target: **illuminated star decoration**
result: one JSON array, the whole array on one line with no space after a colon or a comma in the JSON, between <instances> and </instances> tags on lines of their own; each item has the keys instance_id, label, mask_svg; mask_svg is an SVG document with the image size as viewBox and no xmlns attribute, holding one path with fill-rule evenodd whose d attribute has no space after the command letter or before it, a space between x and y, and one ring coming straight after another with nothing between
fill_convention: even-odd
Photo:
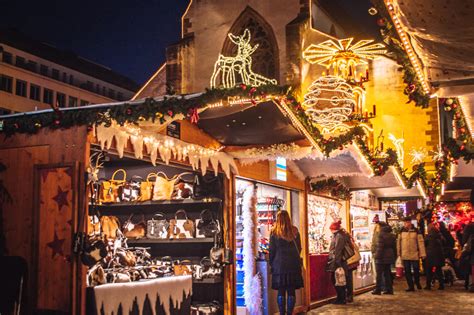
<instances>
[{"instance_id":1,"label":"illuminated star decoration","mask_svg":"<svg viewBox=\"0 0 474 315\"><path fill-rule=\"evenodd\" d=\"M63 244L65 241L65 239L59 239L56 232L55 230L54 235L54 240L46 244L47 246L48 247L52 249L52 258L53 260L56 255L63 256L64 256L63 248Z\"/></svg>"},{"instance_id":2,"label":"illuminated star decoration","mask_svg":"<svg viewBox=\"0 0 474 315\"><path fill-rule=\"evenodd\" d=\"M336 40L338 41L328 40L319 44L310 44L303 53L303 57L311 64L317 63L328 68L334 67L334 75L347 79L352 76L355 76L355 67L359 65L366 65L368 60L374 59L378 56L386 54L386 51L383 44L379 43L373 44L373 40L362 40L352 45L353 38Z\"/></svg>"},{"instance_id":3,"label":"illuminated star decoration","mask_svg":"<svg viewBox=\"0 0 474 315\"><path fill-rule=\"evenodd\" d=\"M439 144L437 147L437 151L431 151L432 155L432 160L436 162L437 161L442 160L444 156L444 152L441 146Z\"/></svg>"},{"instance_id":4,"label":"illuminated star decoration","mask_svg":"<svg viewBox=\"0 0 474 315\"><path fill-rule=\"evenodd\" d=\"M63 191L59 185L57 195L53 197L53 200L57 203L59 211L61 211L63 206L69 206L68 198L67 198L69 191L70 190L67 190Z\"/></svg>"},{"instance_id":5,"label":"illuminated star decoration","mask_svg":"<svg viewBox=\"0 0 474 315\"><path fill-rule=\"evenodd\" d=\"M227 34L231 42L238 46L236 56L224 56L220 54L214 66L214 70L210 82L210 87L215 88L221 86L225 88L231 88L236 86L236 84L241 83L252 86L258 86L266 84L277 84L277 80L265 77L252 71L252 59L251 55L255 52L259 45L257 44L253 46L250 43L251 35L249 29L245 29L243 35L237 36L231 33ZM237 81L238 77L240 77L241 81ZM218 78L220 78L220 85L219 82Z\"/></svg>"},{"instance_id":6,"label":"illuminated star decoration","mask_svg":"<svg viewBox=\"0 0 474 315\"><path fill-rule=\"evenodd\" d=\"M427 154L426 155L426 150L423 148L419 148L418 150L414 148L412 148L409 154L410 154L411 158L412 158L411 161L412 164L417 164L422 163Z\"/></svg>"}]
</instances>

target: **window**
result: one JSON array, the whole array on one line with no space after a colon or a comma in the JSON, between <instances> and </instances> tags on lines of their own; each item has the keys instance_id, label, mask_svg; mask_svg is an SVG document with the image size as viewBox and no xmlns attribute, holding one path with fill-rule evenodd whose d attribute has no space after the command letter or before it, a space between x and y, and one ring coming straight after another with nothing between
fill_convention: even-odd
<instances>
[{"instance_id":1,"label":"window","mask_svg":"<svg viewBox=\"0 0 474 315\"><path fill-rule=\"evenodd\" d=\"M55 69L52 69L52 78L58 80L59 80L59 70Z\"/></svg>"},{"instance_id":2,"label":"window","mask_svg":"<svg viewBox=\"0 0 474 315\"><path fill-rule=\"evenodd\" d=\"M4 51L3 53L3 57L2 58L3 62L10 64L12 64L12 58L13 60L12 54Z\"/></svg>"},{"instance_id":3,"label":"window","mask_svg":"<svg viewBox=\"0 0 474 315\"><path fill-rule=\"evenodd\" d=\"M115 91L113 89L109 89L108 92L108 97L113 99L114 97L115 99Z\"/></svg>"},{"instance_id":4,"label":"window","mask_svg":"<svg viewBox=\"0 0 474 315\"><path fill-rule=\"evenodd\" d=\"M25 67L25 59L23 57L17 56L16 57L16 66L21 67Z\"/></svg>"},{"instance_id":5,"label":"window","mask_svg":"<svg viewBox=\"0 0 474 315\"><path fill-rule=\"evenodd\" d=\"M16 95L24 97L28 96L27 95L27 82L17 79L16 80Z\"/></svg>"},{"instance_id":6,"label":"window","mask_svg":"<svg viewBox=\"0 0 474 315\"><path fill-rule=\"evenodd\" d=\"M75 97L69 96L69 102L68 107L77 107L78 101L79 100Z\"/></svg>"},{"instance_id":7,"label":"window","mask_svg":"<svg viewBox=\"0 0 474 315\"><path fill-rule=\"evenodd\" d=\"M41 90L40 86L34 85L35 84L30 84L30 99L38 101L40 101L40 96Z\"/></svg>"},{"instance_id":8,"label":"window","mask_svg":"<svg viewBox=\"0 0 474 315\"><path fill-rule=\"evenodd\" d=\"M43 101L44 103L52 105L53 103L53 91L49 89L45 88L44 87L43 96Z\"/></svg>"},{"instance_id":9,"label":"window","mask_svg":"<svg viewBox=\"0 0 474 315\"><path fill-rule=\"evenodd\" d=\"M65 94L57 92L56 95L56 102L58 107L65 107L66 105L66 98Z\"/></svg>"},{"instance_id":10,"label":"window","mask_svg":"<svg viewBox=\"0 0 474 315\"><path fill-rule=\"evenodd\" d=\"M89 102L85 100L81 100L80 102L80 106L85 106L89 104Z\"/></svg>"},{"instance_id":11,"label":"window","mask_svg":"<svg viewBox=\"0 0 474 315\"><path fill-rule=\"evenodd\" d=\"M40 67L40 74L46 76L48 76L48 72L49 72L48 66L41 64Z\"/></svg>"},{"instance_id":12,"label":"window","mask_svg":"<svg viewBox=\"0 0 474 315\"><path fill-rule=\"evenodd\" d=\"M69 84L73 85L74 83L74 76L73 75L69 75Z\"/></svg>"},{"instance_id":13,"label":"window","mask_svg":"<svg viewBox=\"0 0 474 315\"><path fill-rule=\"evenodd\" d=\"M33 61L29 60L27 65L27 69L33 72L37 72L37 63Z\"/></svg>"},{"instance_id":14,"label":"window","mask_svg":"<svg viewBox=\"0 0 474 315\"><path fill-rule=\"evenodd\" d=\"M7 92L12 93L12 81L13 81L12 77L1 75L0 78L0 90Z\"/></svg>"},{"instance_id":15,"label":"window","mask_svg":"<svg viewBox=\"0 0 474 315\"><path fill-rule=\"evenodd\" d=\"M63 73L62 81L65 83L67 83L67 74L65 73Z\"/></svg>"}]
</instances>

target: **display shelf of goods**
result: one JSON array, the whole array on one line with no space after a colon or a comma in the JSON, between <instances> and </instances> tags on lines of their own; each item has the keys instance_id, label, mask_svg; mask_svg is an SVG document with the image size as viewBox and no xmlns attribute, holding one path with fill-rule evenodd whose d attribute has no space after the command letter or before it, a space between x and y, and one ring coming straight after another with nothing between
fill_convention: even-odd
<instances>
[{"instance_id":1,"label":"display shelf of goods","mask_svg":"<svg viewBox=\"0 0 474 315\"><path fill-rule=\"evenodd\" d=\"M128 239L127 242L132 245L133 244L150 244L169 243L213 243L215 239L211 238L200 238L178 239L158 239L144 238L141 238L137 239Z\"/></svg>"},{"instance_id":2,"label":"display shelf of goods","mask_svg":"<svg viewBox=\"0 0 474 315\"><path fill-rule=\"evenodd\" d=\"M194 188L192 179L201 175L187 167L180 165L160 165L154 166L144 161L131 158L119 159L111 153L107 153L108 159L102 163L100 168L97 172L98 177L112 184L110 189L118 189L120 198L114 199L123 201L97 204L94 200L89 200L89 212L99 217L99 221L106 217L116 219L116 225L122 233L117 232L115 242L122 241L122 249L126 252L147 251L146 262L137 260L135 268L149 268L156 264L158 269L165 261L165 257L171 257L169 263L173 265L171 275L178 275L189 266L188 274L193 274L192 302L202 303L217 300L222 306L224 301L224 264L209 260L204 257L210 257L210 251L216 244L216 239L205 233L210 231L198 227L200 221L207 221L209 215L219 228L211 229L211 234L217 229L220 237L226 232L222 230L223 222L223 177L221 173L217 175L219 186L212 190L208 189L206 195L199 199L186 198L180 199L151 200L151 196L145 201L127 201L123 198L124 190L135 190L135 195L127 191L128 196L133 195L133 200L139 200L142 191L139 186L147 181L141 181L139 185L133 186L133 179L138 177L146 179L148 174L161 172L165 174L162 178L168 182L177 175L188 174L183 182L187 183L187 189L191 190L189 195L192 196ZM124 175L114 182L113 175L119 169L123 169ZM103 197L104 187L99 188L95 185L96 189L93 195ZM173 195L182 188L177 181L172 187ZM203 275L198 276L195 266L201 266ZM182 265L177 261L187 261L193 265ZM211 270L211 274L205 274L203 270ZM152 192L157 182L153 181ZM160 189L167 184L161 184ZM123 232L125 238L120 238ZM129 234L136 230L136 234Z\"/></svg>"}]
</instances>

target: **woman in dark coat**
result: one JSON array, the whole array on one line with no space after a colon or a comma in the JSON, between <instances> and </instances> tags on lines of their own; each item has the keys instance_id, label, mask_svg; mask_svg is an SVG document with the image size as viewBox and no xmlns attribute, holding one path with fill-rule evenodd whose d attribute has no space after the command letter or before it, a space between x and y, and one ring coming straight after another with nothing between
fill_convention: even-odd
<instances>
[{"instance_id":1,"label":"woman in dark coat","mask_svg":"<svg viewBox=\"0 0 474 315\"><path fill-rule=\"evenodd\" d=\"M335 287L337 295L336 302L335 300L334 304L346 304L346 286L336 286L335 272L337 268L342 267L346 275L349 272L346 259L350 257L344 257L344 249L347 242L350 242L350 237L346 231L341 228L341 221L336 221L338 222L334 222L330 225L330 229L333 234L330 245L329 252L328 262L326 267L326 271L331 272L331 278Z\"/></svg>"},{"instance_id":2,"label":"woman in dark coat","mask_svg":"<svg viewBox=\"0 0 474 315\"><path fill-rule=\"evenodd\" d=\"M301 269L302 268L300 255L301 249L301 241L297 228L292 225L291 220L287 211L278 211L277 218L272 230L270 240L269 257L272 275L272 289L278 290L277 300L280 314L285 314L292 315L295 304L295 290L303 287L303 281Z\"/></svg>"},{"instance_id":3,"label":"woman in dark coat","mask_svg":"<svg viewBox=\"0 0 474 315\"><path fill-rule=\"evenodd\" d=\"M434 274L432 269L435 269L439 282L439 290L444 290L444 279L442 269L444 262L445 257L443 249L443 245L444 247L442 236L437 227L432 224L428 224L428 234L425 239L425 244L427 256L426 257L426 285L425 289L430 290Z\"/></svg>"},{"instance_id":4,"label":"woman in dark coat","mask_svg":"<svg viewBox=\"0 0 474 315\"><path fill-rule=\"evenodd\" d=\"M396 257L396 247L397 243L396 236L391 233L392 229L389 225L385 225L381 227L381 229L377 241L376 252L374 257L376 266L376 288L372 292L372 294L379 295L382 293L381 290L383 283L385 289L384 294L393 294L393 285L391 271L391 265L395 263Z\"/></svg>"}]
</instances>

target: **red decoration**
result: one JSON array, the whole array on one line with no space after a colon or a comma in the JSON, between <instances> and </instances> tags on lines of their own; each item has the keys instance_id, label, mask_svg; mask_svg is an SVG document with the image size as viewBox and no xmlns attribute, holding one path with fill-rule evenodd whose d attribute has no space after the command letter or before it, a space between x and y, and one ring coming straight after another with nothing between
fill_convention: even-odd
<instances>
[{"instance_id":1,"label":"red decoration","mask_svg":"<svg viewBox=\"0 0 474 315\"><path fill-rule=\"evenodd\" d=\"M246 85L242 83L241 85L240 83L240 87L242 90L246 90L247 88L247 86Z\"/></svg>"},{"instance_id":2,"label":"red decoration","mask_svg":"<svg viewBox=\"0 0 474 315\"><path fill-rule=\"evenodd\" d=\"M249 93L250 95L255 93L257 90L255 87L252 87L249 91Z\"/></svg>"},{"instance_id":3,"label":"red decoration","mask_svg":"<svg viewBox=\"0 0 474 315\"><path fill-rule=\"evenodd\" d=\"M199 114L197 108L194 108L190 110L190 119L191 123L197 124L199 120Z\"/></svg>"},{"instance_id":4,"label":"red decoration","mask_svg":"<svg viewBox=\"0 0 474 315\"><path fill-rule=\"evenodd\" d=\"M127 108L126 113L128 115L132 115L133 111L131 108Z\"/></svg>"},{"instance_id":5,"label":"red decoration","mask_svg":"<svg viewBox=\"0 0 474 315\"><path fill-rule=\"evenodd\" d=\"M61 122L59 119L55 119L57 120L54 120L54 125L58 126L59 124L60 126Z\"/></svg>"},{"instance_id":6,"label":"red decoration","mask_svg":"<svg viewBox=\"0 0 474 315\"><path fill-rule=\"evenodd\" d=\"M172 110L168 110L167 113L170 117L173 117L173 113L174 114Z\"/></svg>"},{"instance_id":7,"label":"red decoration","mask_svg":"<svg viewBox=\"0 0 474 315\"><path fill-rule=\"evenodd\" d=\"M378 26L382 27L385 26L386 21L384 20L386 19L380 18L378 20L377 18L377 22L376 20Z\"/></svg>"}]
</instances>

